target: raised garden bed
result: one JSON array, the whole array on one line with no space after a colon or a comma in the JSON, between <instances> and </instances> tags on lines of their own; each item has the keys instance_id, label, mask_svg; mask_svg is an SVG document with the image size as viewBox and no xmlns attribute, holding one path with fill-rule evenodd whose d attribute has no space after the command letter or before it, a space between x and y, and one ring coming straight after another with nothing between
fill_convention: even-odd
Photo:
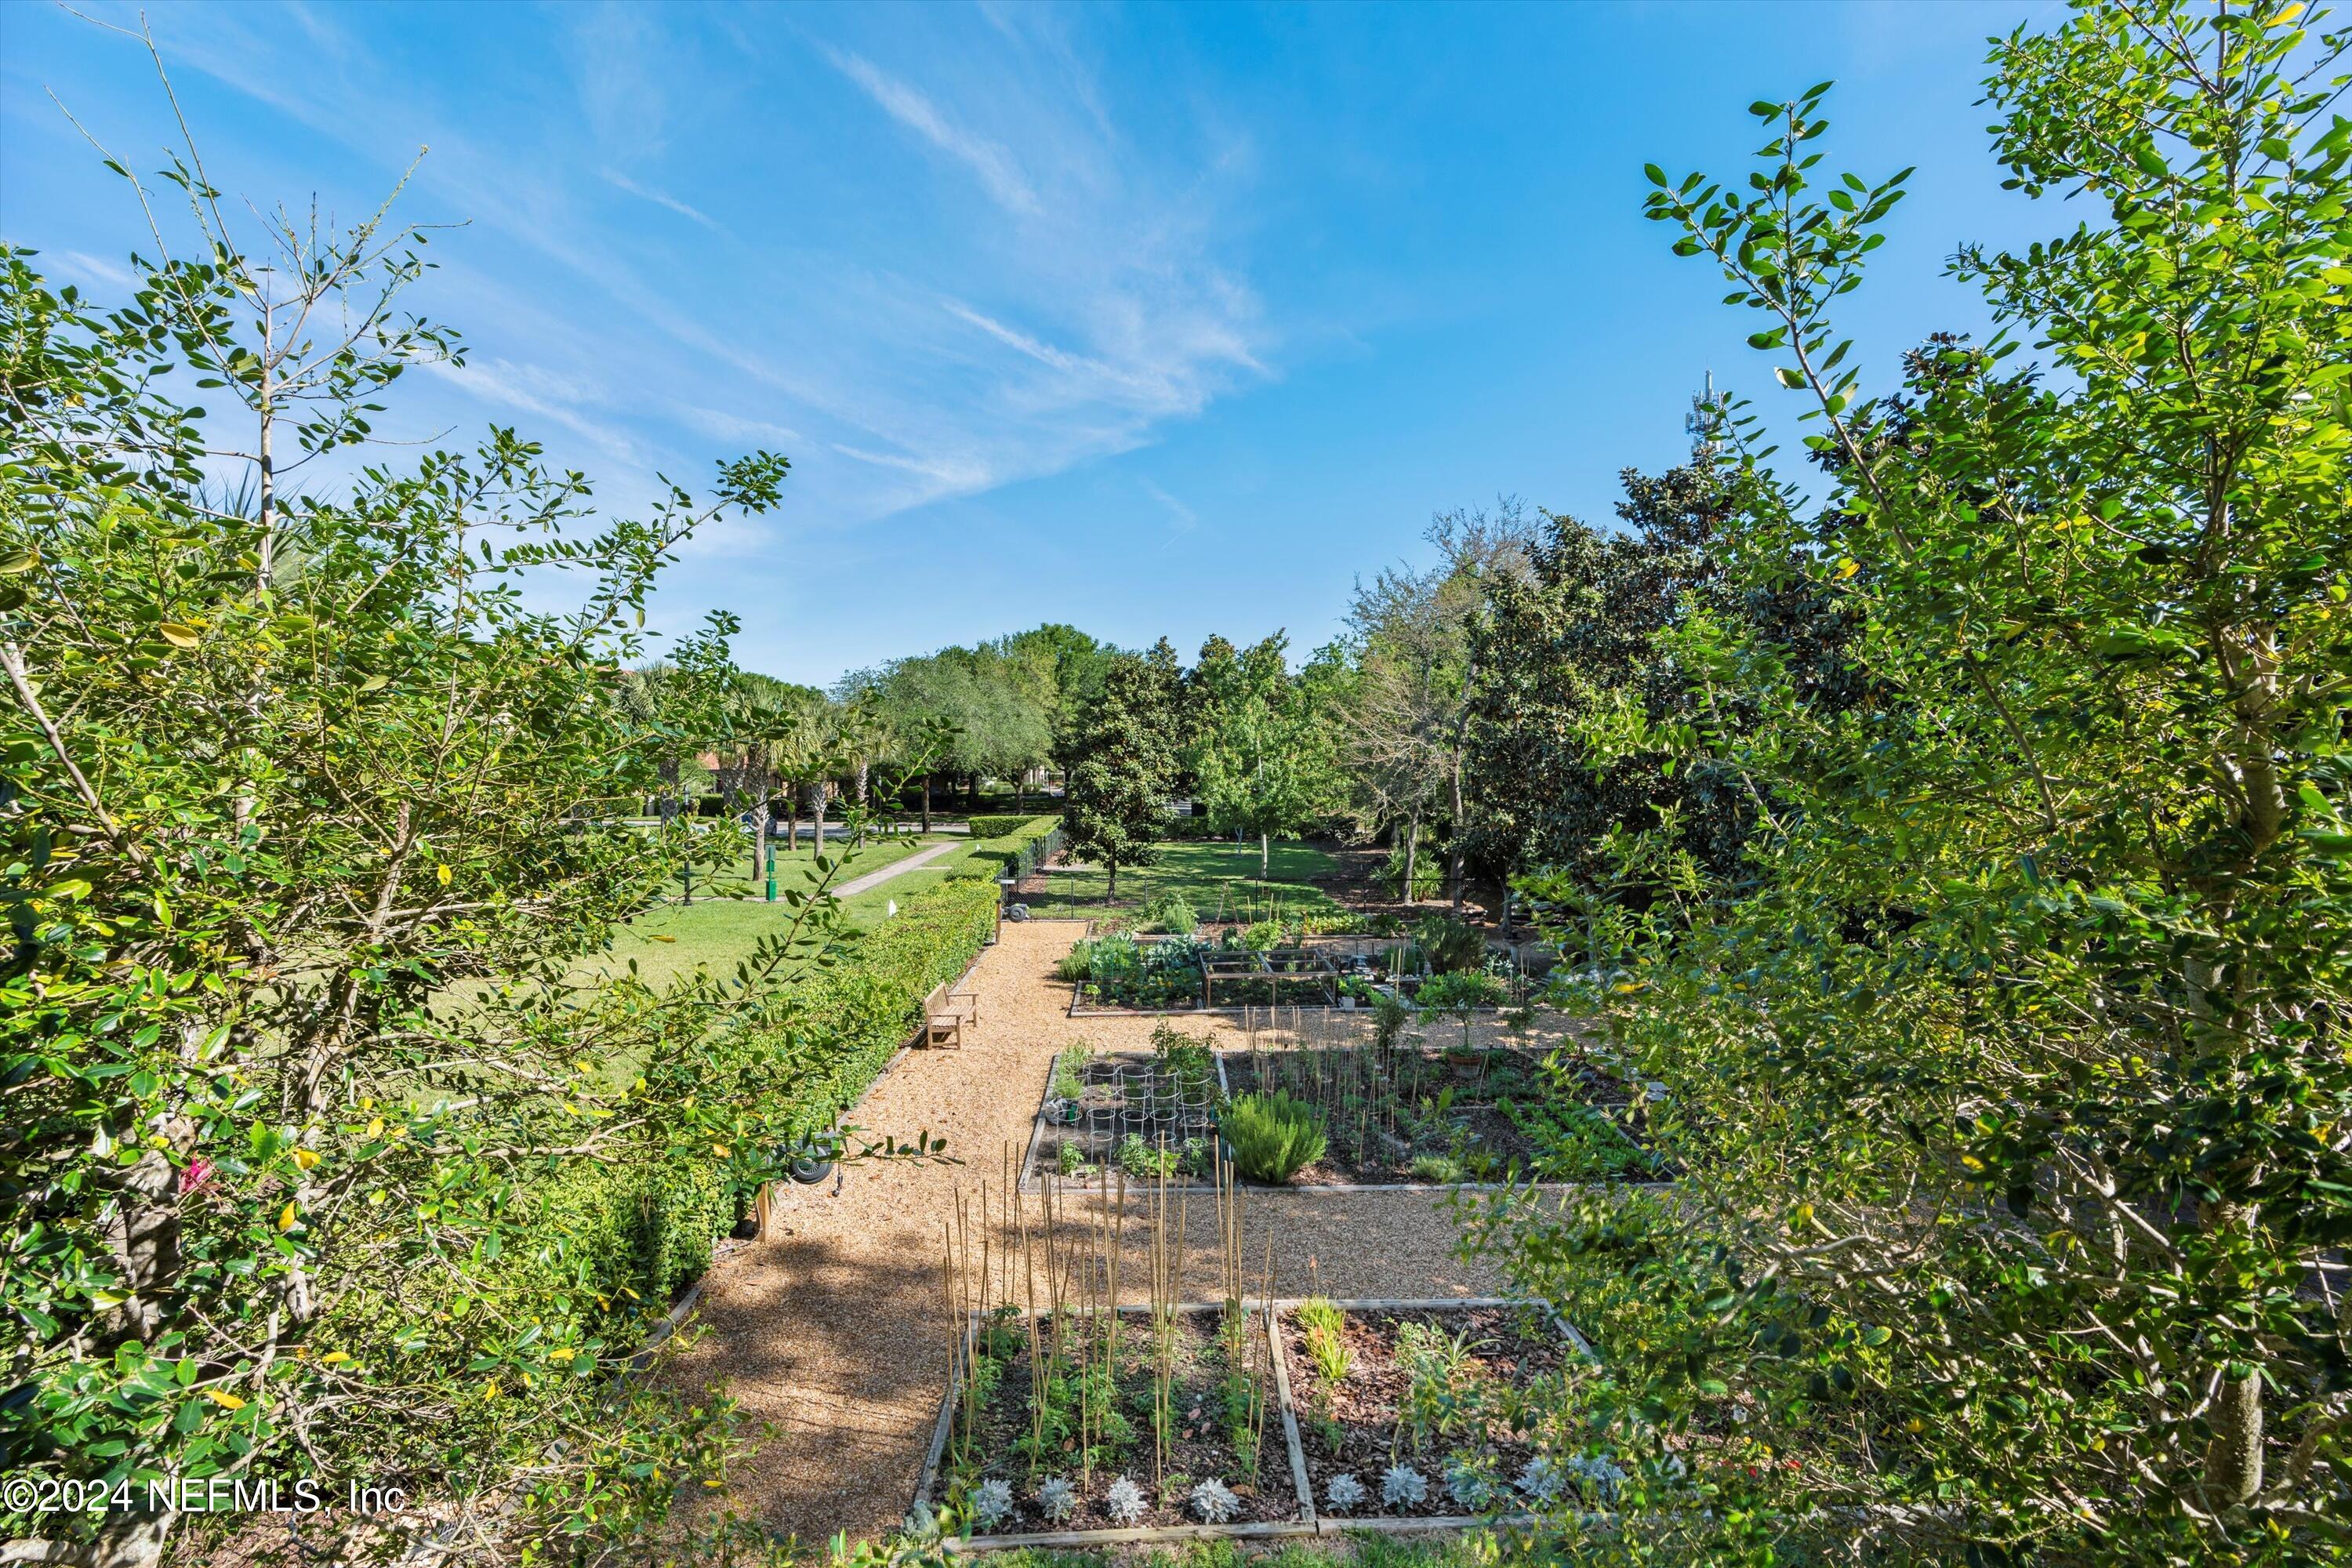
<instances>
[{"instance_id":1,"label":"raised garden bed","mask_svg":"<svg viewBox=\"0 0 2352 1568\"><path fill-rule=\"evenodd\" d=\"M1058 1346L1050 1313L1034 1319L1003 1309L971 1322L960 1375L944 1398L916 1499L917 1511L954 1508L961 1532L941 1542L950 1552L1291 1537L1356 1530L1412 1531L1475 1526L1524 1516L1533 1487L1566 1498L1605 1491L1606 1471L1595 1464L1541 1465L1509 1424L1513 1408L1558 1387L1591 1353L1580 1336L1537 1308L1496 1300L1323 1301L1279 1301L1068 1313ZM1326 1375L1305 1323L1337 1321L1349 1363L1337 1379ZM1447 1486L1439 1445L1462 1478L1517 1461L1512 1472L1483 1491ZM1213 1477L1233 1495L1230 1515L1205 1521L1194 1489ZM1383 1500L1383 1479L1393 1465L1426 1478L1415 1500ZM1042 1363L1066 1374L1047 1394L1049 1422L1040 1421L1031 1370ZM1361 1470L1366 1496L1328 1504L1331 1482ZM1084 1443L1077 1435L1078 1389L1093 1389ZM1123 1477L1135 1491L1118 1508L1111 1493ZM1158 1410L1168 1411L1166 1443L1154 1442ZM1168 1366L1164 1397L1154 1368Z\"/></svg>"},{"instance_id":2,"label":"raised garden bed","mask_svg":"<svg viewBox=\"0 0 2352 1568\"><path fill-rule=\"evenodd\" d=\"M1115 1184L1122 1173L1129 1184L1207 1184L1213 1177L1218 1110L1223 1099L1217 1061L1205 1046L1178 1037L1174 1047L1151 1053L1082 1054L1058 1059L1050 1072L1024 1176L1026 1184L1045 1173L1076 1185Z\"/></svg>"},{"instance_id":3,"label":"raised garden bed","mask_svg":"<svg viewBox=\"0 0 2352 1568\"><path fill-rule=\"evenodd\" d=\"M1177 1305L1157 1314L1148 1308L1024 1315L1002 1309L974 1325L965 1374L945 1406L924 1503L952 1507L972 1538L1038 1532L1229 1530L1307 1521L1278 1403L1267 1314L1260 1308Z\"/></svg>"},{"instance_id":4,"label":"raised garden bed","mask_svg":"<svg viewBox=\"0 0 2352 1568\"><path fill-rule=\"evenodd\" d=\"M1277 1313L1274 1334L1282 1352L1304 1468L1318 1513L1352 1519L1414 1519L1509 1512L1571 1494L1588 1479L1582 1470L1538 1458L1523 1433L1537 1424L1528 1413L1558 1392L1590 1352L1580 1341L1533 1306L1494 1303L1414 1307L1312 1301L1291 1304Z\"/></svg>"},{"instance_id":5,"label":"raised garden bed","mask_svg":"<svg viewBox=\"0 0 2352 1568\"><path fill-rule=\"evenodd\" d=\"M1316 1108L1326 1133L1325 1150L1277 1190L1342 1192L1364 1188L1456 1186L1514 1179L1553 1183L1664 1182L1674 1171L1643 1145L1647 1098L1597 1062L1515 1046L1475 1050L1423 1046L1212 1051L1207 1042L1161 1026L1155 1053L1067 1054L1051 1068L1022 1177L1026 1189L1047 1178L1081 1188L1212 1185L1218 1160L1233 1157L1219 1131L1223 1108L1239 1096L1276 1092Z\"/></svg>"},{"instance_id":6,"label":"raised garden bed","mask_svg":"<svg viewBox=\"0 0 2352 1568\"><path fill-rule=\"evenodd\" d=\"M1515 1047L1483 1049L1355 1046L1338 1048L1225 1053L1222 1064L1224 1087L1233 1096L1276 1089L1321 1108L1329 1136L1324 1156L1297 1173L1296 1186L1448 1184L1501 1179L1516 1168L1521 1177L1563 1182L1658 1180L1666 1173L1642 1145L1643 1100L1635 1089L1600 1066L1570 1057L1546 1067L1542 1052Z\"/></svg>"},{"instance_id":7,"label":"raised garden bed","mask_svg":"<svg viewBox=\"0 0 2352 1568\"><path fill-rule=\"evenodd\" d=\"M1186 936L1109 932L1086 937L1061 963L1059 977L1073 986L1072 1017L1126 1016L1140 1013L1226 1012L1255 1006L1369 1007L1375 986L1411 998L1427 977L1416 973L1395 974L1389 969L1402 943L1391 939L1345 935L1311 937L1289 944L1254 945L1240 928Z\"/></svg>"}]
</instances>

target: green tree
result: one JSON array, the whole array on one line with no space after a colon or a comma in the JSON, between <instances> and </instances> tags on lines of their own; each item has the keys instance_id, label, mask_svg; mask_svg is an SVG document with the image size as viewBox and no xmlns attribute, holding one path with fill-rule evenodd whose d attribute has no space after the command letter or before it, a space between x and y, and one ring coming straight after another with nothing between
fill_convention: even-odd
<instances>
[{"instance_id":1,"label":"green tree","mask_svg":"<svg viewBox=\"0 0 2352 1568\"><path fill-rule=\"evenodd\" d=\"M679 1479L716 1475L733 1430L728 1405L610 1378L666 1306L660 1258L597 1246L619 1203L713 1233L802 1114L796 1100L825 1042L761 1032L773 985L835 928L820 900L728 983L700 976L667 994L567 978L658 893L677 858L733 852L674 823L646 836L621 817L655 787L682 733L625 693L644 601L663 562L709 517L775 506L787 465L769 453L719 465L709 500L674 489L645 521L595 521L583 476L551 471L513 431L304 489L305 466L354 447L407 365L459 351L454 335L398 314L424 237L378 216L340 237L280 216L266 264L247 258L192 153L167 172L189 197L190 244L158 227L134 297L103 311L8 248L0 278L0 819L13 951L0 975L0 1190L11 1216L0 1273L11 1392L0 1407L0 1436L20 1475L84 1480L233 1475L372 1480L513 1503L513 1540L588 1555L664 1531ZM177 1514L0 1515L10 1539L106 1529L110 1553L152 1561ZM241 464L247 505L222 505L206 475ZM722 647L697 645L695 679L725 675ZM176 400L190 384L218 395L218 414Z\"/></svg>"},{"instance_id":2,"label":"green tree","mask_svg":"<svg viewBox=\"0 0 2352 1568\"><path fill-rule=\"evenodd\" d=\"M1744 410L1727 433L1723 559L1737 583L1761 591L1801 577L1853 618L1851 700L1820 700L1784 647L1718 616L1696 615L1662 641L1696 695L1752 702L1741 723L1704 701L1661 742L1751 781L1760 807L1741 889L1667 873L1660 844L1620 837L1619 865L1659 895L1645 912L1604 911L1617 971L1599 992L1627 1058L1663 1087L1652 1131L1686 1173L1670 1203L1582 1204L1559 1221L1526 1215L1516 1266L1609 1352L1583 1411L1631 1468L1630 1500L1675 1504L1667 1527L1776 1562L1775 1534L1870 1535L1912 1558L2285 1563L2344 1558L2347 1341L2335 1271L2352 1232L2352 1080L2341 1034L2352 996L2346 693L2352 691L2347 230L2346 35L2282 11L2086 3L2057 31L1997 39L1988 84L1996 148L2019 190L2072 195L2100 217L2016 254L1962 248L1953 271L1982 290L1999 330L1983 348L1941 339L1910 358L1899 395L1865 397L1829 311L1856 284L1904 182L1819 174L1822 88L1756 110L1771 137L1750 180L1653 177L1680 253L1712 257L1761 321L1749 340L1803 398L1833 494L1815 511L1769 475ZM1664 1459L1680 1432L1729 1431L1735 1408L1772 1465L1677 1476ZM1706 1522L1682 1502L1694 1478L1708 1489Z\"/></svg>"},{"instance_id":3,"label":"green tree","mask_svg":"<svg viewBox=\"0 0 2352 1568\"><path fill-rule=\"evenodd\" d=\"M1119 868L1151 864L1154 845L1162 834L1174 769L1165 683L1138 656L1120 654L1110 660L1099 692L1083 704L1062 737L1056 760L1065 775L1064 831L1074 852L1103 862L1113 895Z\"/></svg>"},{"instance_id":4,"label":"green tree","mask_svg":"<svg viewBox=\"0 0 2352 1568\"><path fill-rule=\"evenodd\" d=\"M1270 869L1270 837L1300 833L1338 809L1343 786L1338 762L1338 715L1317 703L1319 688L1295 681L1286 666L1287 637L1280 632L1239 653L1220 637L1206 645L1191 678L1192 770L1210 821L1221 830L1245 832L1261 839L1261 877Z\"/></svg>"},{"instance_id":5,"label":"green tree","mask_svg":"<svg viewBox=\"0 0 2352 1568\"><path fill-rule=\"evenodd\" d=\"M1528 575L1537 534L1517 500L1506 498L1494 511L1459 510L1438 515L1424 536L1439 552L1436 564L1419 573L1392 567L1357 585L1349 617L1361 680L1345 709L1344 757L1350 774L1368 801L1372 826L1402 827L1404 889L1413 888L1423 830L1431 822L1442 823L1448 857L1446 894L1458 910L1462 901L1469 810L1477 791L1476 771L1469 760L1475 734L1481 647L1477 637L1490 595Z\"/></svg>"}]
</instances>

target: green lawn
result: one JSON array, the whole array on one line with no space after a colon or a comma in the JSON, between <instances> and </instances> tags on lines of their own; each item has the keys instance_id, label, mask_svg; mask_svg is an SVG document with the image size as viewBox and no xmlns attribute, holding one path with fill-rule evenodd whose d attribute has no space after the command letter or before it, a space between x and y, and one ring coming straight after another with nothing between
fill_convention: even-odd
<instances>
[{"instance_id":1,"label":"green lawn","mask_svg":"<svg viewBox=\"0 0 2352 1568\"><path fill-rule=\"evenodd\" d=\"M870 837L864 849L849 849L838 840L827 843L826 857L843 861L833 879L835 885L879 869L942 840L941 835L924 837L911 832L897 837ZM693 885L695 899L747 896L757 899L764 897L764 877L753 878L747 838L742 855L714 871L697 871ZM798 851L788 850L782 839L774 842L776 876L779 896L790 889L810 889L816 880L811 845L804 836ZM684 891L682 879L673 875L668 887L669 897L679 897Z\"/></svg>"},{"instance_id":2,"label":"green lawn","mask_svg":"<svg viewBox=\"0 0 2352 1568\"><path fill-rule=\"evenodd\" d=\"M1033 911L1044 917L1062 912L1097 913L1106 908L1139 908L1161 891L1181 891L1202 920L1263 918L1276 906L1284 916L1339 913L1343 908L1309 879L1332 874L1337 864L1328 853L1305 842L1277 840L1272 845L1268 877L1261 881L1258 846L1195 842L1160 844L1156 863L1145 868L1120 868L1116 901L1108 900L1108 874L1099 867L1078 865L1052 868L1048 894L1026 899Z\"/></svg>"},{"instance_id":3,"label":"green lawn","mask_svg":"<svg viewBox=\"0 0 2352 1568\"><path fill-rule=\"evenodd\" d=\"M786 930L794 912L788 904L712 900L689 906L669 905L648 911L618 933L602 959L589 961L584 968L619 973L635 959L639 975L656 989L701 964L724 976L749 956L762 937Z\"/></svg>"}]
</instances>

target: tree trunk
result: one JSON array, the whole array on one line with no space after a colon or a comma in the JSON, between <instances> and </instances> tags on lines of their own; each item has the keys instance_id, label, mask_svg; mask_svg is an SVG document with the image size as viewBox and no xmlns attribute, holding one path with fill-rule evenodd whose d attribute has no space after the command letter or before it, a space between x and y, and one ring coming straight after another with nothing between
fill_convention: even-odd
<instances>
[{"instance_id":1,"label":"tree trunk","mask_svg":"<svg viewBox=\"0 0 2352 1568\"><path fill-rule=\"evenodd\" d=\"M931 820L932 774L927 771L923 776L921 801L920 829L925 835L931 831L932 824Z\"/></svg>"},{"instance_id":2,"label":"tree trunk","mask_svg":"<svg viewBox=\"0 0 2352 1568\"><path fill-rule=\"evenodd\" d=\"M2204 1458L2204 1506L2216 1511L2251 1502L2263 1490L2264 1420L2261 1368L2254 1364L2242 1379L2224 1376L2216 1394L2210 1419L2211 1433ZM2216 1203L2203 1205L2202 1223L2209 1232L2251 1228L2254 1211L2248 1205Z\"/></svg>"},{"instance_id":3,"label":"tree trunk","mask_svg":"<svg viewBox=\"0 0 2352 1568\"><path fill-rule=\"evenodd\" d=\"M1015 795L1016 815L1025 815L1025 787L1029 771L1024 768L1016 773L1015 782Z\"/></svg>"},{"instance_id":4,"label":"tree trunk","mask_svg":"<svg viewBox=\"0 0 2352 1568\"><path fill-rule=\"evenodd\" d=\"M1261 882L1267 880L1270 873L1270 838L1268 834L1262 831L1260 835L1261 847Z\"/></svg>"},{"instance_id":5,"label":"tree trunk","mask_svg":"<svg viewBox=\"0 0 2352 1568\"><path fill-rule=\"evenodd\" d=\"M1463 906L1464 835L1465 800L1462 776L1472 698L1477 680L1477 665L1474 657L1465 670L1462 701L1457 713L1449 771L1448 895L1455 916L1459 916Z\"/></svg>"},{"instance_id":6,"label":"tree trunk","mask_svg":"<svg viewBox=\"0 0 2352 1568\"><path fill-rule=\"evenodd\" d=\"M1107 858L1106 862L1108 869L1107 900L1116 898L1116 884L1118 863L1115 858Z\"/></svg>"},{"instance_id":7,"label":"tree trunk","mask_svg":"<svg viewBox=\"0 0 2352 1568\"><path fill-rule=\"evenodd\" d=\"M1404 849L1403 870L1400 895L1402 901L1410 904L1415 900L1415 874L1417 867L1418 812L1417 808L1408 816L1407 834Z\"/></svg>"},{"instance_id":8,"label":"tree trunk","mask_svg":"<svg viewBox=\"0 0 2352 1568\"><path fill-rule=\"evenodd\" d=\"M812 799L813 846L812 859L823 854L824 849L826 797L828 791L828 781L821 776L814 785Z\"/></svg>"},{"instance_id":9,"label":"tree trunk","mask_svg":"<svg viewBox=\"0 0 2352 1568\"><path fill-rule=\"evenodd\" d=\"M1447 847L1447 896L1455 915L1461 914L1464 900L1464 836L1462 830L1463 794L1458 756L1450 781L1451 829Z\"/></svg>"},{"instance_id":10,"label":"tree trunk","mask_svg":"<svg viewBox=\"0 0 2352 1568\"><path fill-rule=\"evenodd\" d=\"M862 756L856 765L855 777L856 805L857 808L856 847L861 849L865 847L866 833L866 808L868 802L869 763Z\"/></svg>"},{"instance_id":11,"label":"tree trunk","mask_svg":"<svg viewBox=\"0 0 2352 1568\"><path fill-rule=\"evenodd\" d=\"M761 858L766 847L768 829L772 805L772 794L765 763L747 768L747 787L752 791L751 810L753 838L751 846L750 879L756 884L761 879Z\"/></svg>"}]
</instances>

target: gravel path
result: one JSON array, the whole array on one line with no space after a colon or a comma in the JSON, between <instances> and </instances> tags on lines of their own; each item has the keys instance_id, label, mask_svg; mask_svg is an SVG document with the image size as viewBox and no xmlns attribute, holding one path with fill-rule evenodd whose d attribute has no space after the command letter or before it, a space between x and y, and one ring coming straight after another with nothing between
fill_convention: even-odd
<instances>
[{"instance_id":1,"label":"gravel path","mask_svg":"<svg viewBox=\"0 0 2352 1568\"><path fill-rule=\"evenodd\" d=\"M818 1551L836 1530L865 1538L894 1527L909 1503L942 1390L949 1314L941 1298L941 1228L961 1200L976 1208L985 1184L992 1218L1001 1204L1003 1169L1019 1167L1054 1053L1076 1040L1111 1049L1147 1049L1155 1019L1067 1018L1070 987L1053 980L1053 967L1084 929L1080 921L1007 922L973 973L982 1013L962 1050L911 1052L878 1083L857 1116L865 1132L943 1136L959 1164L866 1164L850 1169L838 1196L827 1186L790 1190L764 1237L714 1266L701 1297L699 1342L677 1363L677 1379L692 1387L718 1384L776 1432L736 1473L731 1497L779 1534L796 1534L803 1551ZM1278 1293L1417 1297L1485 1294L1498 1285L1489 1269L1454 1258L1455 1228L1430 1194L1318 1195L1251 1193L1245 1202L1246 1248L1254 1290L1268 1229L1275 1235ZM1213 1299L1219 1278L1214 1200L1203 1192L1189 1200L1184 1280L1191 1300ZM1129 1299L1143 1300L1149 1274L1140 1205L1130 1203L1123 1277ZM1238 1046L1244 1033L1233 1019L1180 1019L1180 1027ZM1062 1206L1065 1225L1091 1226L1093 1202L1073 1196Z\"/></svg>"}]
</instances>

